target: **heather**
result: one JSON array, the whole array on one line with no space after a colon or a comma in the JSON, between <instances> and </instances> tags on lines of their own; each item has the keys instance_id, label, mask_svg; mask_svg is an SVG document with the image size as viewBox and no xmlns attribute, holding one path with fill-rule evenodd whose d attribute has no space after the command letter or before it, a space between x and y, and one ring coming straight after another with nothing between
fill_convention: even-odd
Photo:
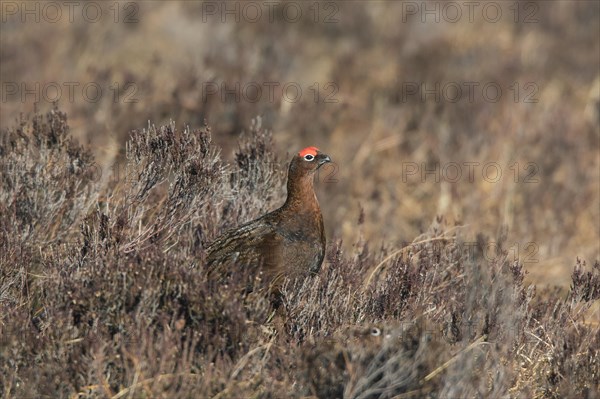
<instances>
[{"instance_id":1,"label":"heather","mask_svg":"<svg viewBox=\"0 0 600 399\"><path fill-rule=\"evenodd\" d=\"M174 124L133 131L127 143L125 178L100 186L92 173L93 155L70 137L66 115L56 109L10 128L2 135L2 248L1 323L2 391L4 397L307 397L389 398L394 397L595 397L598 389L600 333L597 323L585 316L600 294L600 265L576 261L569 291L540 291L524 281L523 265L508 255L505 232L495 237L497 254L492 260L483 254L488 239L480 234L467 252L460 231L438 217L430 229L400 250L386 245L374 247L366 240L358 240L348 252L335 236L329 244L326 261L318 276L284 283L282 304L274 310L265 294L243 290L247 276L241 270L219 285L207 282L204 249L221 230L256 216L281 201L280 189L285 178L263 159L274 159L272 135L256 121L240 140L234 162L223 161L220 150L211 140L211 127L179 128ZM363 221L355 220L359 232Z\"/></svg>"},{"instance_id":2,"label":"heather","mask_svg":"<svg viewBox=\"0 0 600 399\"><path fill-rule=\"evenodd\" d=\"M472 21L465 2L376 1L275 3L271 21L265 7L261 19L251 22L252 9L237 2L0 2L0 398L598 398L600 367L600 118L600 2L568 1L476 2ZM306 146L317 146L334 160L319 171L315 184L327 236L326 258L317 276L284 282L277 306L261 292L244 289L255 276L242 267L216 284L207 278L207 248L220 234L279 207L285 199L286 171L293 154ZM304 12L296 19L281 14L299 4ZM239 18L221 15L225 3L231 11L238 4ZM457 6L463 11L459 21L450 21ZM495 6L501 6L502 16L491 22ZM62 16L49 22L57 6L62 8ZM103 10L100 20L92 23L95 9ZM44 14L35 21L36 4Z\"/></svg>"}]
</instances>

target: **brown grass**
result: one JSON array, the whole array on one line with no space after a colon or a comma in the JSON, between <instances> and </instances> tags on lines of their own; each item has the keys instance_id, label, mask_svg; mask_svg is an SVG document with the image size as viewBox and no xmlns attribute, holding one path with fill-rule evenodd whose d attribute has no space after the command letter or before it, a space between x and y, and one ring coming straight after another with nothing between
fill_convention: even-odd
<instances>
[{"instance_id":1,"label":"brown grass","mask_svg":"<svg viewBox=\"0 0 600 399\"><path fill-rule=\"evenodd\" d=\"M505 234L496 238L496 256L491 260L484 255L489 239L480 235L471 251L465 251L461 230L447 227L441 217L435 226L400 251L389 246L373 248L366 239L355 243L352 251L344 252L341 240L333 239L322 272L304 281L288 281L282 290L282 306L274 312L267 297L245 292L246 274L236 273L221 287L207 283L203 249L222 229L263 212L265 205L277 200L265 187L280 187L284 178L262 160L274 158L271 136L256 123L241 140L234 165L223 161L208 128L179 130L173 125L133 131L125 153L127 178L101 187L89 172L94 158L70 139L65 115L56 109L5 131L1 141L2 171L0 321L3 398L162 397L333 397L358 398L427 397L598 397L600 329L585 316L600 296L600 263L589 267L579 260L573 271L571 288L566 295L556 291L538 293L535 286L524 284L524 265L511 259ZM264 200L257 202L253 193L265 189ZM44 167L52 162L64 166L56 169Z\"/></svg>"},{"instance_id":2,"label":"brown grass","mask_svg":"<svg viewBox=\"0 0 600 399\"><path fill-rule=\"evenodd\" d=\"M99 3L108 18L99 24L84 21L80 7L72 23L65 7L59 22L36 22L7 14L0 27L0 114L0 396L8 398L310 397L383 398L521 397L526 398L597 397L599 376L600 146L599 4L595 1L519 2L520 22L513 22L513 2L502 2L503 18L494 24L479 17L469 23L465 8L460 22L420 23L421 14L406 16L407 2L323 3L321 18L336 8L337 23L315 22L307 7L300 21L227 21L203 14L203 4L192 2L138 2L136 23L113 22L113 3ZM251 277L242 272L221 288L205 283L204 248L221 232L275 208L284 200L286 164L294 150L316 144L336 162L320 174L317 186L328 237L327 259L320 274L306 282L288 281L281 308L275 313L265 298L235 290ZM406 95L406 84L427 86L469 82L499 84L504 95L495 103L476 91L475 99ZM34 106L33 95L7 95L8 84L44 84L78 83L73 102L64 90L57 107L44 99ZM249 83L279 82L271 101L265 91L258 102L205 92L207 83L244 87ZM458 181L419 175L424 169L441 172L453 162L463 167ZM304 92L298 102L286 101L280 87L296 82ZM491 183L482 178L482 166L494 162L501 168L502 177ZM81 88L91 81L104 90L97 102L82 97ZM465 163L478 163L471 181ZM406 166L418 166L417 175L408 175ZM385 333L374 337L370 333L374 325ZM532 9L535 23L523 20Z\"/></svg>"}]
</instances>

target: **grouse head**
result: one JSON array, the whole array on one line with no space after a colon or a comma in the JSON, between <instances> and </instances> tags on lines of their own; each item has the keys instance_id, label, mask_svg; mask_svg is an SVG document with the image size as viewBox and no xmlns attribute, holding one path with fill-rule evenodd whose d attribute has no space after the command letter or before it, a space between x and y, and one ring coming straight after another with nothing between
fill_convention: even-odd
<instances>
[{"instance_id":1,"label":"grouse head","mask_svg":"<svg viewBox=\"0 0 600 399\"><path fill-rule=\"evenodd\" d=\"M312 202L313 198L316 200L313 187L314 174L322 165L331 162L331 158L326 154L320 152L318 148L314 147L306 147L297 153L291 161L288 172L288 180L287 184L288 194L288 203L301 202L307 204Z\"/></svg>"},{"instance_id":2,"label":"grouse head","mask_svg":"<svg viewBox=\"0 0 600 399\"><path fill-rule=\"evenodd\" d=\"M323 164L331 162L331 160L327 154L322 153L317 147L306 147L295 155L290 164L288 176L289 179L296 179L304 177L312 178L312 176Z\"/></svg>"}]
</instances>

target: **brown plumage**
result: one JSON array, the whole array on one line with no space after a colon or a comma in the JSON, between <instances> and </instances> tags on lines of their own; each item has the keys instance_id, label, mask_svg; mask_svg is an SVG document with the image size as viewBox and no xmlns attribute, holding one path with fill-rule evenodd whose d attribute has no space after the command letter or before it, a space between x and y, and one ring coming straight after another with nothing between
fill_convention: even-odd
<instances>
[{"instance_id":1,"label":"brown plumage","mask_svg":"<svg viewBox=\"0 0 600 399\"><path fill-rule=\"evenodd\" d=\"M313 185L315 172L324 164L331 161L330 157L314 147L307 147L294 156L289 167L288 174L286 202L279 208L220 236L208 248L208 270L209 278L218 278L232 272L235 268L248 267L251 275L275 288L279 287L284 277L298 277L318 272L324 257L326 241L322 216Z\"/></svg>"}]
</instances>

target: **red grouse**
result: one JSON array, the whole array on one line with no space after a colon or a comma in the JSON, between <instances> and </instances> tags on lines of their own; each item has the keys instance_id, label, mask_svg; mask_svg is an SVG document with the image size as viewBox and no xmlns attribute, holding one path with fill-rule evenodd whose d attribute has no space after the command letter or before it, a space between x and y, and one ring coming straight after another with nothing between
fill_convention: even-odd
<instances>
[{"instance_id":1,"label":"red grouse","mask_svg":"<svg viewBox=\"0 0 600 399\"><path fill-rule=\"evenodd\" d=\"M280 286L284 277L296 277L318 272L324 258L326 242L322 216L313 185L315 172L324 164L332 161L329 156L321 152L315 147L307 147L294 156L289 166L287 186L287 198L283 206L235 229L229 231L216 239L208 248L208 256L207 261L209 278L220 277L231 273L235 267L249 267L250 275L276 289Z\"/></svg>"}]
</instances>

